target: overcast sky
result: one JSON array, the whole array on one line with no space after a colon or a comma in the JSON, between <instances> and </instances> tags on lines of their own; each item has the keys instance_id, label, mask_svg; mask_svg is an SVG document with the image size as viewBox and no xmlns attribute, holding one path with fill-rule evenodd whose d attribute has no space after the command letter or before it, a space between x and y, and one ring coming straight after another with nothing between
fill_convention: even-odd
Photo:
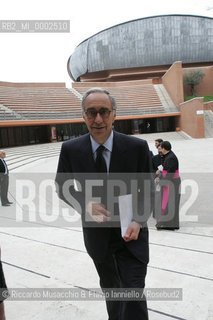
<instances>
[{"instance_id":1,"label":"overcast sky","mask_svg":"<svg viewBox=\"0 0 213 320\"><path fill-rule=\"evenodd\" d=\"M54 20L70 20L70 33L0 33L0 81L19 82L66 82L67 86L71 86L71 81L68 75L66 67L68 59L77 45L82 41L96 33L104 29L120 23L135 19L156 15L167 14L192 14L213 17L213 0L179 0L176 2L164 0L153 0L149 1L135 0L126 1L122 0L108 0L104 1L92 0L61 0L57 1L51 0L38 0L34 1L28 0L9 0L5 1L1 1L0 14L0 20Z\"/></svg>"}]
</instances>

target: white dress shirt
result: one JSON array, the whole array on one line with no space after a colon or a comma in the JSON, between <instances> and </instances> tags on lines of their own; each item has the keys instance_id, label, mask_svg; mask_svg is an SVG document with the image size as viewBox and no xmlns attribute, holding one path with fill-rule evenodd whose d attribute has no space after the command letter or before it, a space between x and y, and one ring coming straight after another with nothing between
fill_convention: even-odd
<instances>
[{"instance_id":1,"label":"white dress shirt","mask_svg":"<svg viewBox=\"0 0 213 320\"><path fill-rule=\"evenodd\" d=\"M110 163L112 150L113 146L113 131L112 131L108 139L102 144L105 148L105 149L102 154L103 154L104 160L105 158L107 168L107 172L109 172ZM91 135L90 136L90 137L92 149L94 160L96 160L97 154L96 150L97 150L100 145L93 139Z\"/></svg>"}]
</instances>

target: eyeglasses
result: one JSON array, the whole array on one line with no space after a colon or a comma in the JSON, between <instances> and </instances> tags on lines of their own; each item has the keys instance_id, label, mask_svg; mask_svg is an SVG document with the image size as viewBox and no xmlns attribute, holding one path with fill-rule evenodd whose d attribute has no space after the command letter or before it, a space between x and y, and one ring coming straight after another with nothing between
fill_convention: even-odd
<instances>
[{"instance_id":1,"label":"eyeglasses","mask_svg":"<svg viewBox=\"0 0 213 320\"><path fill-rule=\"evenodd\" d=\"M92 109L87 109L87 111L85 111L85 113L88 119L91 120L96 118L98 113L99 113L103 120L104 120L108 119L110 114L112 110L110 110L107 108L101 108L98 110L94 109L90 108Z\"/></svg>"}]
</instances>

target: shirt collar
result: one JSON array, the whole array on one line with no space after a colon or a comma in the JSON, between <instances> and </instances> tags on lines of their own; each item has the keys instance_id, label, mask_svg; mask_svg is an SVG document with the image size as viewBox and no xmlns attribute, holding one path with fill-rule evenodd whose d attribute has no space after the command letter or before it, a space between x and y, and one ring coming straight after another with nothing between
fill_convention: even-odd
<instances>
[{"instance_id":1,"label":"shirt collar","mask_svg":"<svg viewBox=\"0 0 213 320\"><path fill-rule=\"evenodd\" d=\"M113 142L113 131L112 131L108 139L102 144L105 148L111 152L112 152ZM92 149L93 154L95 153L97 149L100 145L101 144L99 144L95 141L91 135L90 136L90 137Z\"/></svg>"}]
</instances>

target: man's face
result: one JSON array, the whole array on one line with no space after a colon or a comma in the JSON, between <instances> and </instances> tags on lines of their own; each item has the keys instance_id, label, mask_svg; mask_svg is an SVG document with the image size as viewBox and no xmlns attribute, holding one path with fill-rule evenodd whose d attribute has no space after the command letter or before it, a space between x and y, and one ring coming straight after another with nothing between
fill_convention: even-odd
<instances>
[{"instance_id":1,"label":"man's face","mask_svg":"<svg viewBox=\"0 0 213 320\"><path fill-rule=\"evenodd\" d=\"M169 152L164 148L161 148L163 156L164 155Z\"/></svg>"},{"instance_id":2,"label":"man's face","mask_svg":"<svg viewBox=\"0 0 213 320\"><path fill-rule=\"evenodd\" d=\"M4 159L6 156L7 155L3 152L1 153L0 154L0 158Z\"/></svg>"},{"instance_id":3,"label":"man's face","mask_svg":"<svg viewBox=\"0 0 213 320\"><path fill-rule=\"evenodd\" d=\"M110 99L105 93L99 92L94 92L87 97L85 101L85 109L83 115L85 121L88 129L90 133L93 138L97 143L102 144L107 140L111 133L112 129L112 125L115 119L116 113L114 109L113 111ZM100 113L95 113L100 110Z\"/></svg>"},{"instance_id":4,"label":"man's face","mask_svg":"<svg viewBox=\"0 0 213 320\"><path fill-rule=\"evenodd\" d=\"M162 154L162 149L160 145L156 148L158 149L158 154L162 155L163 153Z\"/></svg>"},{"instance_id":5,"label":"man's face","mask_svg":"<svg viewBox=\"0 0 213 320\"><path fill-rule=\"evenodd\" d=\"M159 142L157 141L155 141L155 147L158 148Z\"/></svg>"}]
</instances>

